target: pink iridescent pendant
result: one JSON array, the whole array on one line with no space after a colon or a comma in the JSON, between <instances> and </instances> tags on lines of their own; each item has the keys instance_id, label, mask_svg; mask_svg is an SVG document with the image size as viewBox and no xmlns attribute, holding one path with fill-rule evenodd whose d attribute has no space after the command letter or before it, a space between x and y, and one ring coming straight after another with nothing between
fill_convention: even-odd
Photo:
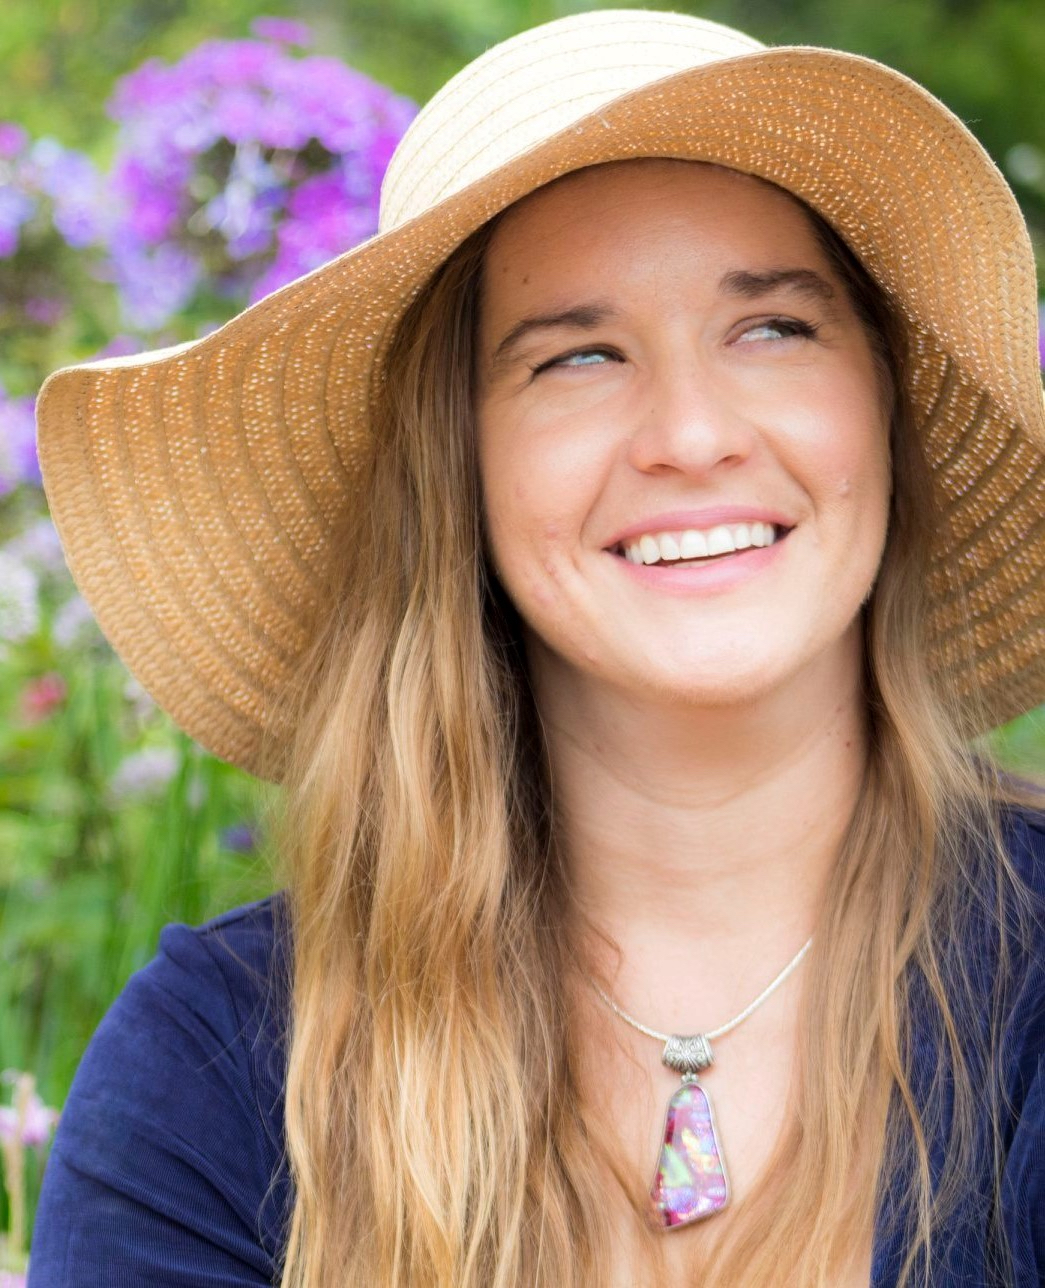
<instances>
[{"instance_id":1,"label":"pink iridescent pendant","mask_svg":"<svg viewBox=\"0 0 1045 1288\"><path fill-rule=\"evenodd\" d=\"M682 1084L672 1095L667 1110L663 1143L650 1193L655 1223L661 1228L672 1229L715 1214L727 1205L729 1197L729 1187L709 1099L696 1074L712 1063L710 1044L702 1034L691 1037L672 1037L666 1045L662 1059L664 1064L682 1074Z\"/></svg>"}]
</instances>

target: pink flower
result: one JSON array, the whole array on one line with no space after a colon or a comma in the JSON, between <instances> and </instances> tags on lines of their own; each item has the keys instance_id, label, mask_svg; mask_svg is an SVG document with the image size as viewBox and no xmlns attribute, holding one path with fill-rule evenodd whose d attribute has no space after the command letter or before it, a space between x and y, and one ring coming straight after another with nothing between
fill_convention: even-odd
<instances>
[{"instance_id":1,"label":"pink flower","mask_svg":"<svg viewBox=\"0 0 1045 1288\"><path fill-rule=\"evenodd\" d=\"M20 697L20 712L24 723L33 724L42 721L64 701L67 691L66 683L61 673L49 672L30 681L23 687Z\"/></svg>"},{"instance_id":2,"label":"pink flower","mask_svg":"<svg viewBox=\"0 0 1045 1288\"><path fill-rule=\"evenodd\" d=\"M29 1147L39 1147L47 1142L59 1117L59 1112L46 1106L35 1091L28 1087L20 1086L15 1098L22 1103L21 1133L19 1138L19 1111L14 1107L0 1105L0 1142L6 1143L19 1139L22 1146ZM32 1081L28 1074L15 1075L20 1084L25 1079ZM4 1076L10 1081L12 1074L9 1070Z\"/></svg>"},{"instance_id":3,"label":"pink flower","mask_svg":"<svg viewBox=\"0 0 1045 1288\"><path fill-rule=\"evenodd\" d=\"M52 326L59 322L67 312L67 305L65 301L58 298L47 296L35 296L27 298L24 305L24 312L29 321L45 326Z\"/></svg>"},{"instance_id":4,"label":"pink flower","mask_svg":"<svg viewBox=\"0 0 1045 1288\"><path fill-rule=\"evenodd\" d=\"M251 24L251 33L259 38L302 47L309 47L313 41L312 32L306 24L290 19L274 17L260 17Z\"/></svg>"},{"instance_id":5,"label":"pink flower","mask_svg":"<svg viewBox=\"0 0 1045 1288\"><path fill-rule=\"evenodd\" d=\"M28 143L28 135L22 127L11 122L0 121L0 156L7 158L12 158L25 149Z\"/></svg>"}]
</instances>

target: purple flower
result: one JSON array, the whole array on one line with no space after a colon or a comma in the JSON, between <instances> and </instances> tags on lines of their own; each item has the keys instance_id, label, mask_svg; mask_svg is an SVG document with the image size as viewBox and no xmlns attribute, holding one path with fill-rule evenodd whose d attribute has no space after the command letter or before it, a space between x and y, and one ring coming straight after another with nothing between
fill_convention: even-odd
<instances>
[{"instance_id":1,"label":"purple flower","mask_svg":"<svg viewBox=\"0 0 1045 1288\"><path fill-rule=\"evenodd\" d=\"M110 358L129 356L142 352L145 346L140 339L126 334L118 334L110 340L108 344L92 356L91 361L100 361Z\"/></svg>"},{"instance_id":2,"label":"purple flower","mask_svg":"<svg viewBox=\"0 0 1045 1288\"><path fill-rule=\"evenodd\" d=\"M58 323L68 312L68 302L57 297L39 296L33 296L25 300L23 310L25 315L28 320L42 326L52 326Z\"/></svg>"},{"instance_id":3,"label":"purple flower","mask_svg":"<svg viewBox=\"0 0 1045 1288\"><path fill-rule=\"evenodd\" d=\"M178 188L186 176L173 173L173 166L158 173L154 170L156 156L147 161L143 156L131 153L118 158L112 177L112 188L115 197L125 204L125 222L136 241L148 245L157 244L175 230L180 208Z\"/></svg>"},{"instance_id":4,"label":"purple flower","mask_svg":"<svg viewBox=\"0 0 1045 1288\"><path fill-rule=\"evenodd\" d=\"M24 150L28 144L28 136L25 130L20 126L11 122L0 122L0 158L11 159Z\"/></svg>"},{"instance_id":5,"label":"purple flower","mask_svg":"<svg viewBox=\"0 0 1045 1288\"><path fill-rule=\"evenodd\" d=\"M308 124L313 135L331 154L366 158L374 141L386 127L392 129L396 142L417 110L416 105L332 57L312 56L302 62L286 59L274 68L268 90L280 101L292 106L297 116Z\"/></svg>"},{"instance_id":6,"label":"purple flower","mask_svg":"<svg viewBox=\"0 0 1045 1288\"><path fill-rule=\"evenodd\" d=\"M52 622L52 637L59 647L69 649L81 643L96 643L101 634L91 610L85 600L78 593L74 593L57 611Z\"/></svg>"},{"instance_id":7,"label":"purple flower","mask_svg":"<svg viewBox=\"0 0 1045 1288\"><path fill-rule=\"evenodd\" d=\"M37 576L29 567L11 555L0 550L0 658L6 655L8 644L24 641L35 634L40 625L39 582Z\"/></svg>"},{"instance_id":8,"label":"purple flower","mask_svg":"<svg viewBox=\"0 0 1045 1288\"><path fill-rule=\"evenodd\" d=\"M216 132L234 144L251 142L259 136L259 123L266 110L265 100L253 86L247 87L232 86L226 89L216 99L213 118Z\"/></svg>"},{"instance_id":9,"label":"purple flower","mask_svg":"<svg viewBox=\"0 0 1045 1288\"><path fill-rule=\"evenodd\" d=\"M152 249L144 248L129 238L121 245L114 246L111 255L112 274L119 290L123 316L130 326L144 330L157 330L190 302L203 276L202 265L189 251L174 243L166 242Z\"/></svg>"},{"instance_id":10,"label":"purple flower","mask_svg":"<svg viewBox=\"0 0 1045 1288\"><path fill-rule=\"evenodd\" d=\"M87 157L80 153L64 148L53 139L43 138L33 144L27 157L27 170L35 186L53 201L53 219L55 226L70 246L81 249L97 240L103 233L107 215L101 176Z\"/></svg>"},{"instance_id":11,"label":"purple flower","mask_svg":"<svg viewBox=\"0 0 1045 1288\"><path fill-rule=\"evenodd\" d=\"M0 205L0 257L9 257L19 249L21 228L41 212L67 243L78 250L102 238L107 216L101 176L86 156L64 147L51 138L42 138L29 145L26 133L15 126L0 124Z\"/></svg>"},{"instance_id":12,"label":"purple flower","mask_svg":"<svg viewBox=\"0 0 1045 1288\"><path fill-rule=\"evenodd\" d=\"M251 32L258 38L301 47L309 47L313 42L312 32L306 24L294 20L275 17L260 17L251 24Z\"/></svg>"},{"instance_id":13,"label":"purple flower","mask_svg":"<svg viewBox=\"0 0 1045 1288\"><path fill-rule=\"evenodd\" d=\"M119 81L114 94L108 106L109 113L117 120L132 120L140 114L161 108L172 100L177 101L182 95L184 89L170 77L170 68L156 57L149 59Z\"/></svg>"},{"instance_id":14,"label":"purple flower","mask_svg":"<svg viewBox=\"0 0 1045 1288\"><path fill-rule=\"evenodd\" d=\"M268 44L249 40L213 40L203 42L187 55L178 66L170 69L172 76L199 91L241 86L245 83L263 82L271 67L285 57L284 52Z\"/></svg>"},{"instance_id":15,"label":"purple flower","mask_svg":"<svg viewBox=\"0 0 1045 1288\"><path fill-rule=\"evenodd\" d=\"M22 482L40 486L41 477L36 448L35 401L32 397L9 398L0 385L0 497L10 492Z\"/></svg>"},{"instance_id":16,"label":"purple flower","mask_svg":"<svg viewBox=\"0 0 1045 1288\"><path fill-rule=\"evenodd\" d=\"M8 541L0 550L26 564L38 575L51 575L63 572L66 566L62 547L56 530L50 518L44 516L37 519Z\"/></svg>"},{"instance_id":17,"label":"purple flower","mask_svg":"<svg viewBox=\"0 0 1045 1288\"><path fill-rule=\"evenodd\" d=\"M138 680L130 675L125 684L123 690L123 696L130 706L138 720L144 721L158 710L157 705Z\"/></svg>"},{"instance_id":18,"label":"purple flower","mask_svg":"<svg viewBox=\"0 0 1045 1288\"><path fill-rule=\"evenodd\" d=\"M245 823L239 823L226 828L221 831L219 838L222 848L237 853L252 853L257 847L257 839L254 828L250 825Z\"/></svg>"},{"instance_id":19,"label":"purple flower","mask_svg":"<svg viewBox=\"0 0 1045 1288\"><path fill-rule=\"evenodd\" d=\"M34 198L11 183L0 183L0 258L7 258L13 255L18 248L21 228L35 213L38 204Z\"/></svg>"},{"instance_id":20,"label":"purple flower","mask_svg":"<svg viewBox=\"0 0 1045 1288\"><path fill-rule=\"evenodd\" d=\"M256 144L243 144L236 149L225 188L202 211L206 223L221 234L226 241L229 255L236 261L268 250L272 243L274 223L283 203L283 194L279 177L271 165L262 159L261 152Z\"/></svg>"},{"instance_id":21,"label":"purple flower","mask_svg":"<svg viewBox=\"0 0 1045 1288\"><path fill-rule=\"evenodd\" d=\"M59 1117L58 1111L46 1106L34 1089L32 1076L12 1070L4 1070L3 1080L16 1083L15 1100L19 1107L0 1107L0 1141L9 1142L17 1140L25 1147L39 1147L47 1142ZM19 1120L21 1116L21 1130L19 1134Z\"/></svg>"},{"instance_id":22,"label":"purple flower","mask_svg":"<svg viewBox=\"0 0 1045 1288\"><path fill-rule=\"evenodd\" d=\"M129 755L121 762L109 783L109 794L114 803L143 800L153 797L165 788L177 770L178 756L172 748L154 746Z\"/></svg>"},{"instance_id":23,"label":"purple flower","mask_svg":"<svg viewBox=\"0 0 1045 1288\"><path fill-rule=\"evenodd\" d=\"M118 211L109 238L107 277L117 284L124 316L132 328L155 332L191 302L204 282L215 295L234 300L255 299L346 250L376 231L378 191L391 152L417 107L331 56L302 56L290 48L308 43L308 29L290 20L263 18L254 27L257 40L206 41L173 66L151 59L119 83L108 108L120 126L111 187Z\"/></svg>"},{"instance_id":24,"label":"purple flower","mask_svg":"<svg viewBox=\"0 0 1045 1288\"><path fill-rule=\"evenodd\" d=\"M377 225L377 209L374 203L359 205L345 192L344 174L328 173L306 181L292 195L286 220L278 230L278 254L272 266L256 281L251 297L253 301L325 263L373 234Z\"/></svg>"}]
</instances>

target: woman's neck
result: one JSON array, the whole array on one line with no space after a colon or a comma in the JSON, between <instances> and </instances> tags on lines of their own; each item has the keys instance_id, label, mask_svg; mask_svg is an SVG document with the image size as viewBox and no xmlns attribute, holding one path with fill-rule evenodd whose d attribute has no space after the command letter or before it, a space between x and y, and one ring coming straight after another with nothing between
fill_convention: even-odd
<instances>
[{"instance_id":1,"label":"woman's neck","mask_svg":"<svg viewBox=\"0 0 1045 1288\"><path fill-rule=\"evenodd\" d=\"M709 1022L743 1006L777 973L814 930L820 898L857 799L866 763L866 721L855 659L833 658L834 674L803 675L789 688L743 708L693 709L676 701L650 702L607 690L582 677L557 675L554 659L537 659L534 680L549 749L556 818L574 896L586 922L614 939L622 951L620 974L579 929L580 939L618 982L622 1004L638 1006L664 1026L693 1024L693 989L676 982L697 980Z\"/></svg>"}]
</instances>

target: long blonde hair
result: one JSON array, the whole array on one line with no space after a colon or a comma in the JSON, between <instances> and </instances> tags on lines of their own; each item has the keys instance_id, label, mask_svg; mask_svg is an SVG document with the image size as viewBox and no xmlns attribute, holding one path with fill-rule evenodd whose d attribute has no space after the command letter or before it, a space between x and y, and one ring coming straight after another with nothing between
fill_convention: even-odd
<instances>
[{"instance_id":1,"label":"long blonde hair","mask_svg":"<svg viewBox=\"0 0 1045 1288\"><path fill-rule=\"evenodd\" d=\"M574 963L562 932L571 902L551 818L545 756L514 613L487 565L474 445L472 350L488 224L454 254L412 304L398 329L373 409L375 455L356 510L344 520L341 567L331 570L331 605L309 659L279 825L293 949L285 1144L295 1190L281 1288L588 1288L610 1282L607 1178L614 1174L640 1215L643 1193L621 1170L585 1111L564 983ZM872 748L865 782L826 895L808 980L794 1110L756 1192L737 1207L698 1280L705 1285L770 1284L824 1285L871 1225L885 1176L905 1177L905 1283L929 1282L927 1254L979 1169L981 1102L1000 1103L993 1080L1009 950L1005 912L1019 883L1004 850L997 802L1016 797L983 754L970 755L959 709L925 671L926 558L935 517L928 469L905 390L905 335L898 315L831 228L803 206L849 289L882 359L883 391L893 404L894 491L886 553L863 621ZM916 1013L924 1015L934 1056L919 1061L932 1083L918 1087L912 1077ZM987 981L957 951L975 930L998 965ZM639 1219L635 1224L654 1269L663 1240ZM945 1168L933 1178L931 1142L946 1138Z\"/></svg>"}]
</instances>

